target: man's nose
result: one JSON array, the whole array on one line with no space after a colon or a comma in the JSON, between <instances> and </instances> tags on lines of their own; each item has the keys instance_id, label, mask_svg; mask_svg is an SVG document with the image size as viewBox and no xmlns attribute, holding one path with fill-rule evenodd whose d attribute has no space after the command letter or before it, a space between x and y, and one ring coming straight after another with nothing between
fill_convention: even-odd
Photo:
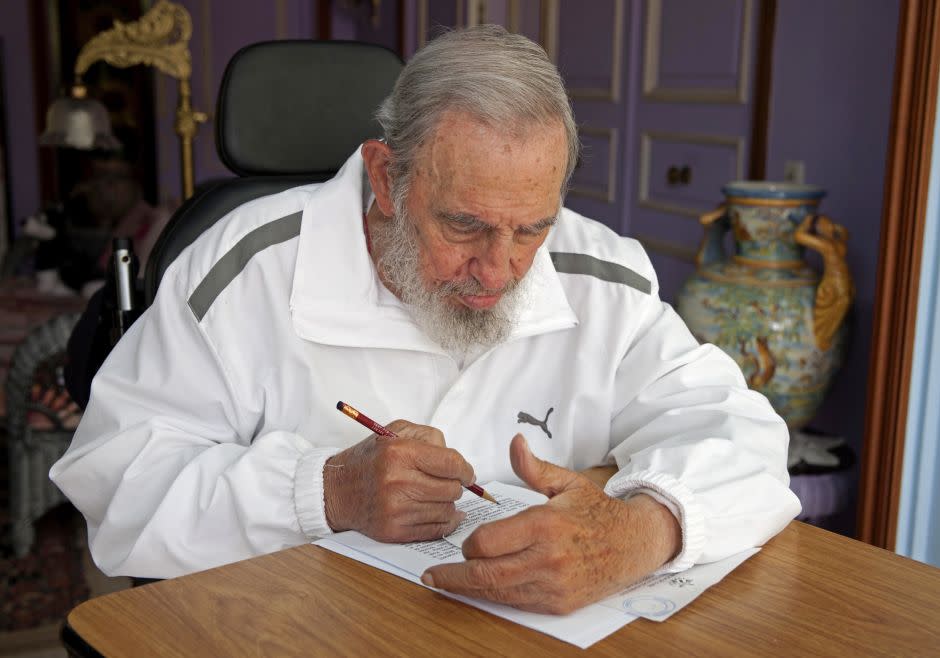
<instances>
[{"instance_id":1,"label":"man's nose","mask_svg":"<svg viewBox=\"0 0 940 658\"><path fill-rule=\"evenodd\" d=\"M470 272L487 291L495 291L504 289L513 279L512 262L513 255L512 250L512 240L497 236L492 236L486 243L481 252L471 262Z\"/></svg>"}]
</instances>

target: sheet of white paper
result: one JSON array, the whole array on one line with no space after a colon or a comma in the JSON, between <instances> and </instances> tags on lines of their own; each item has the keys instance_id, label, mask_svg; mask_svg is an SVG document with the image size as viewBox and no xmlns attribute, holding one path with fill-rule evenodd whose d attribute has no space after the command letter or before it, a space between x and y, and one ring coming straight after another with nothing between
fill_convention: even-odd
<instances>
[{"instance_id":1,"label":"sheet of white paper","mask_svg":"<svg viewBox=\"0 0 940 658\"><path fill-rule=\"evenodd\" d=\"M467 517L452 534L442 540L417 542L405 544L388 544L375 541L357 532L344 532L331 536L333 540L393 565L419 577L427 569L437 564L464 561L461 546L464 539L480 524L513 515L529 506L543 503L547 500L545 496L527 489L499 483L490 483L484 487L501 504L497 505L466 491L456 504L458 508L467 512Z\"/></svg>"},{"instance_id":2,"label":"sheet of white paper","mask_svg":"<svg viewBox=\"0 0 940 658\"><path fill-rule=\"evenodd\" d=\"M496 499L499 504L494 504L466 490L461 498L456 504L459 509L467 513L467 517L456 529L453 533L445 537L446 541L458 547L462 546L464 540L481 524L500 519L509 517L530 506L542 504L547 501L547 497L537 492L515 486L494 482L485 486L486 491Z\"/></svg>"},{"instance_id":3,"label":"sheet of white paper","mask_svg":"<svg viewBox=\"0 0 940 658\"><path fill-rule=\"evenodd\" d=\"M426 569L435 564L464 561L459 545L477 526L489 521L510 516L531 505L543 503L547 498L536 492L500 483L489 483L485 489L501 503L497 506L467 492L456 505L469 515L454 534L442 540L404 544L386 544L375 541L357 532L342 532L317 541L317 545L348 556L423 586L419 577ZM442 594L583 648L597 642L636 618L621 609L594 604L565 616L547 615L522 611L508 606L456 595L440 590L435 590Z\"/></svg>"},{"instance_id":4,"label":"sheet of white paper","mask_svg":"<svg viewBox=\"0 0 940 658\"><path fill-rule=\"evenodd\" d=\"M748 558L758 552L760 548L753 548L713 563L696 565L682 572L650 576L619 593L600 602L602 606L619 610L654 621L663 621L683 608L708 588L718 582Z\"/></svg>"},{"instance_id":5,"label":"sheet of white paper","mask_svg":"<svg viewBox=\"0 0 940 658\"><path fill-rule=\"evenodd\" d=\"M606 608L597 604L592 605L565 616L546 615L522 611L511 607L477 599L472 599L439 590L434 591L477 608L551 636L584 649L601 640L635 619L636 617L611 608ZM421 581L419 577L370 555L328 538L323 538L313 543L327 549L380 569L428 589Z\"/></svg>"}]
</instances>

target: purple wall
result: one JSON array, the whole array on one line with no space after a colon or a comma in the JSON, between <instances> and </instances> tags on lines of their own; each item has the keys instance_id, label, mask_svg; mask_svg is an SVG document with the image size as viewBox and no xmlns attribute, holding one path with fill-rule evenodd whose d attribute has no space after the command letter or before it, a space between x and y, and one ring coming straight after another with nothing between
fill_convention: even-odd
<instances>
[{"instance_id":1,"label":"purple wall","mask_svg":"<svg viewBox=\"0 0 940 658\"><path fill-rule=\"evenodd\" d=\"M18 222L39 209L40 203L37 137L44 126L36 126L34 100L34 82L32 52L29 41L30 28L28 0L3 0L0 10L0 35L4 55L3 62L4 96L6 103L6 127L10 184L10 194L13 220Z\"/></svg>"},{"instance_id":2,"label":"purple wall","mask_svg":"<svg viewBox=\"0 0 940 658\"><path fill-rule=\"evenodd\" d=\"M232 55L244 46L260 41L279 39L308 39L318 37L318 3L330 0L278 0L267 2L252 0L175 0L187 8L193 20L193 32L190 44L193 70L191 79L194 107L209 114L209 121L201 126L194 144L195 182L232 175L220 162L215 151L213 118L215 101L225 67ZM178 139L173 131L173 120L177 98L177 82L161 74L156 83L158 160L158 184L160 200L172 205L179 201L181 193ZM378 28L371 25L372 3L362 3L359 7L333 0L330 30L333 39L359 39L376 42L395 48L399 37L398 0L384 0L380 10ZM414 11L414 1L404 3L407 11Z\"/></svg>"},{"instance_id":3,"label":"purple wall","mask_svg":"<svg viewBox=\"0 0 940 658\"><path fill-rule=\"evenodd\" d=\"M822 185L830 191L821 208L851 231L849 263L856 280L857 298L853 322L854 336L847 362L814 425L824 431L847 436L858 453L862 439L872 313L874 297L885 159L888 137L898 6L895 0L869 0L861 13L855 0L789 0L777 3L767 172L770 179L782 178L785 160L804 160L808 182ZM216 92L226 62L239 47L262 39L311 37L317 34L317 0L279 0L263 3L246 0L181 0L193 16L193 105L210 114L210 123L202 126L196 141L196 181L228 174L215 155L211 120ZM33 99L33 73L27 0L3 0L0 16L0 35L4 42L9 152L13 217L19 220L39 207L37 127ZM157 78L157 106L160 195L163 200L179 199L179 146L171 125L177 96L176 82L160 74ZM333 28L358 32L362 17L336 3ZM406 50L411 50L415 27L406 20ZM414 19L416 0L405 0L405 15ZM384 9L382 31L392 28L391 12Z\"/></svg>"},{"instance_id":4,"label":"purple wall","mask_svg":"<svg viewBox=\"0 0 940 658\"><path fill-rule=\"evenodd\" d=\"M848 228L850 235L848 260L857 290L854 315L850 320L854 334L845 364L812 427L845 437L860 455L864 426L867 379L881 222L882 198L888 142L899 4L894 0L869 0L862 9L856 0L789 0L777 3L767 175L768 180L782 180L785 160L803 160L806 164L806 182L824 186L828 191L820 210ZM855 519L846 519L849 528Z\"/></svg>"},{"instance_id":5,"label":"purple wall","mask_svg":"<svg viewBox=\"0 0 940 658\"><path fill-rule=\"evenodd\" d=\"M258 2L251 0L230 0L223 2L208 0L175 0L190 12L193 28L190 44L192 59L192 101L195 109L208 113L210 120L200 126L194 144L195 182L232 175L220 162L215 151L213 118L217 93L226 64L234 53L245 45L264 40L313 38L317 30L317 0L280 0L269 2ZM158 73L156 80L156 100L158 167L158 186L160 200L171 205L178 203L181 197L179 140L172 128L178 96L178 81Z\"/></svg>"}]
</instances>

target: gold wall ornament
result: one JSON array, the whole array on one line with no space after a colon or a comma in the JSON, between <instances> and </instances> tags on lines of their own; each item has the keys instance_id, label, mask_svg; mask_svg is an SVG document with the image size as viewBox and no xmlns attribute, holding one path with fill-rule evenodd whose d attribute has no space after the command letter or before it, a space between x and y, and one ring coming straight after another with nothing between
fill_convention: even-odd
<instances>
[{"instance_id":1,"label":"gold wall ornament","mask_svg":"<svg viewBox=\"0 0 940 658\"><path fill-rule=\"evenodd\" d=\"M699 268L718 256L715 255L722 251L722 241L725 228L721 222L726 222L727 204L721 203L716 208L701 215L699 220L705 231L695 256L695 263Z\"/></svg>"},{"instance_id":2,"label":"gold wall ornament","mask_svg":"<svg viewBox=\"0 0 940 658\"><path fill-rule=\"evenodd\" d=\"M815 338L818 347L823 350L828 349L835 333L852 303L855 294L854 285L846 262L848 231L825 215L807 215L798 227L794 234L795 241L802 246L814 249L822 255L824 267L824 273L817 289L813 317ZM815 232L812 230L815 223Z\"/></svg>"},{"instance_id":3,"label":"gold wall ornament","mask_svg":"<svg viewBox=\"0 0 940 658\"><path fill-rule=\"evenodd\" d=\"M181 168L183 196L186 200L193 195L194 188L194 169L192 141L198 130L198 125L208 119L205 113L194 110L191 104L191 56L188 46L192 33L192 21L189 13L183 6L166 0L160 0L138 21L126 23L115 21L113 27L92 37L79 52L75 66L76 83L72 95L85 92L80 78L94 62L103 61L118 68L142 65L154 67L179 81L179 97L174 128L181 141Z\"/></svg>"}]
</instances>

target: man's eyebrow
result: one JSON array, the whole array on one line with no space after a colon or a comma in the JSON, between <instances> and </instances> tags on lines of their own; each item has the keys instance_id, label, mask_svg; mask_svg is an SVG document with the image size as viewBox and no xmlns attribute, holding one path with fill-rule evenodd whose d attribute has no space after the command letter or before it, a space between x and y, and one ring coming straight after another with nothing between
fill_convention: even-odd
<instances>
[{"instance_id":1,"label":"man's eyebrow","mask_svg":"<svg viewBox=\"0 0 940 658\"><path fill-rule=\"evenodd\" d=\"M490 230L494 227L477 216L468 213L450 212L441 210L436 213L440 219L459 225L468 230ZM549 216L529 225L520 226L517 231L528 234L538 234L555 224L557 220L557 216Z\"/></svg>"},{"instance_id":2,"label":"man's eyebrow","mask_svg":"<svg viewBox=\"0 0 940 658\"><path fill-rule=\"evenodd\" d=\"M454 212L440 210L435 214L442 220L459 225L463 228L470 230L488 230L493 228L492 226L476 216L468 213Z\"/></svg>"},{"instance_id":3,"label":"man's eyebrow","mask_svg":"<svg viewBox=\"0 0 940 658\"><path fill-rule=\"evenodd\" d=\"M530 225L518 227L520 232L532 234L538 234L554 225L557 221L557 215L544 218Z\"/></svg>"}]
</instances>

